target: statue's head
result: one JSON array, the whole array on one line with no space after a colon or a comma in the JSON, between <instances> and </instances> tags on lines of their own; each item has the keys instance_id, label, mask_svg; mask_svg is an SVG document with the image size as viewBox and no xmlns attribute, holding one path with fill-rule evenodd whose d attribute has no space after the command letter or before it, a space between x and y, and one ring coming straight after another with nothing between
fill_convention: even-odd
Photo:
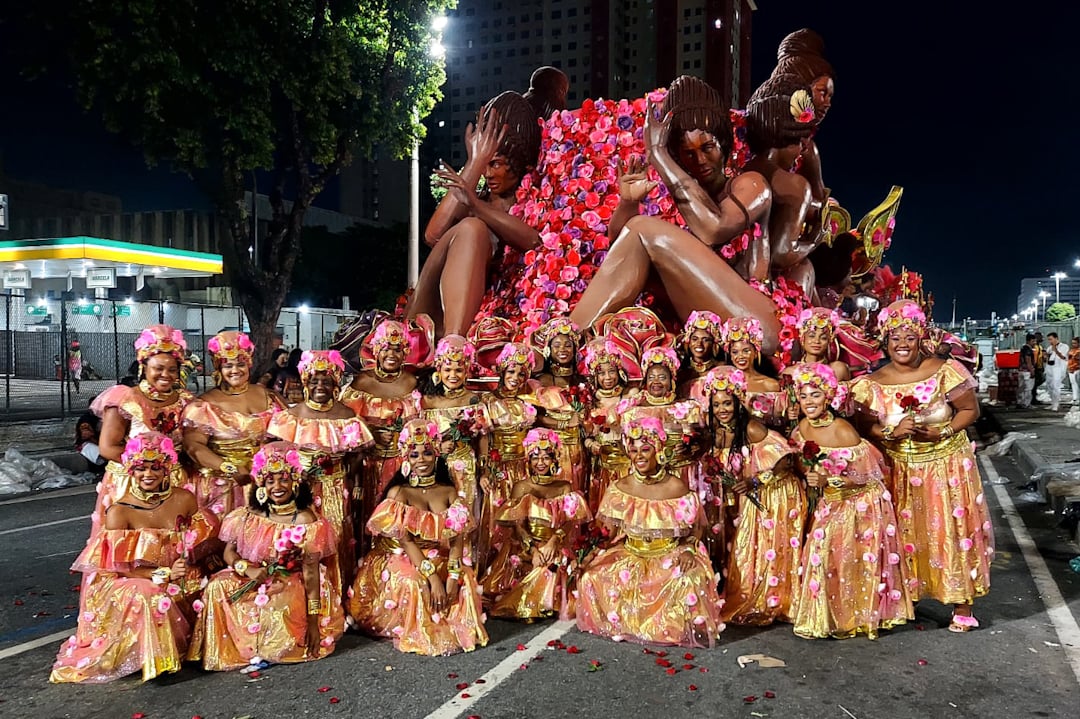
<instances>
[{"instance_id":1,"label":"statue's head","mask_svg":"<svg viewBox=\"0 0 1080 719\"><path fill-rule=\"evenodd\" d=\"M565 73L557 68L550 66L543 66L535 70L532 74L528 91L524 94L524 98L531 103L537 116L541 119L549 119L553 112L565 110L567 106L567 96L569 88L569 80Z\"/></svg>"},{"instance_id":2,"label":"statue's head","mask_svg":"<svg viewBox=\"0 0 1080 719\"><path fill-rule=\"evenodd\" d=\"M669 151L684 170L705 187L722 185L725 180L724 170L732 142L731 127L729 113L717 91L699 78L684 75L675 79L669 87L661 109L661 117L671 113Z\"/></svg>"},{"instance_id":3,"label":"statue's head","mask_svg":"<svg viewBox=\"0 0 1080 719\"><path fill-rule=\"evenodd\" d=\"M794 75L774 75L756 89L747 104L746 111L748 133L747 139L752 151L760 153L772 148L782 148L797 144L811 137L820 120L812 100L811 89L804 81Z\"/></svg>"},{"instance_id":4,"label":"statue's head","mask_svg":"<svg viewBox=\"0 0 1080 719\"><path fill-rule=\"evenodd\" d=\"M830 107L834 88L835 74L831 65L824 57L824 41L815 31L803 28L790 34L778 45L777 64L771 75L793 75L810 87L818 119L822 119Z\"/></svg>"},{"instance_id":5,"label":"statue's head","mask_svg":"<svg viewBox=\"0 0 1080 719\"><path fill-rule=\"evenodd\" d=\"M525 174L535 167L539 156L541 137L541 130L534 107L519 93L508 91L500 94L488 102L481 112L496 111L501 125L506 125L506 131L495 158L485 173L489 186L495 184L491 191L501 195L515 190Z\"/></svg>"}]
</instances>

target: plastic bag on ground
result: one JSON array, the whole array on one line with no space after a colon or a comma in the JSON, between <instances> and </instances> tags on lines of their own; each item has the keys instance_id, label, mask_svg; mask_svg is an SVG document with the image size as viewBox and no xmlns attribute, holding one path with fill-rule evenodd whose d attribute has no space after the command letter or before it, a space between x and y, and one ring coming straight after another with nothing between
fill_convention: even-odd
<instances>
[{"instance_id":1,"label":"plastic bag on ground","mask_svg":"<svg viewBox=\"0 0 1080 719\"><path fill-rule=\"evenodd\" d=\"M1009 432L997 443L990 446L986 449L986 454L993 456L1003 456L1009 452L1013 444L1019 440L1032 440L1037 439L1037 434L1032 432Z\"/></svg>"},{"instance_id":2,"label":"plastic bag on ground","mask_svg":"<svg viewBox=\"0 0 1080 719\"><path fill-rule=\"evenodd\" d=\"M10 494L47 489L55 489L92 483L96 479L92 472L73 474L48 459L31 459L16 449L9 449L5 453L0 466L0 494Z\"/></svg>"},{"instance_id":3,"label":"plastic bag on ground","mask_svg":"<svg viewBox=\"0 0 1080 719\"><path fill-rule=\"evenodd\" d=\"M1080 407L1072 407L1065 413L1063 420L1066 426L1074 428L1080 428Z\"/></svg>"}]
</instances>

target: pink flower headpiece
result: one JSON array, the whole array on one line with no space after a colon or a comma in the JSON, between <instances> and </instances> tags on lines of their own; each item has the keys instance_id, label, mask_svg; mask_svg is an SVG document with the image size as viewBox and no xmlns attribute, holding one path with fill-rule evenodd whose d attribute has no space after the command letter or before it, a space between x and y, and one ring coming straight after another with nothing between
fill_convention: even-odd
<instances>
[{"instance_id":1,"label":"pink flower headpiece","mask_svg":"<svg viewBox=\"0 0 1080 719\"><path fill-rule=\"evenodd\" d=\"M643 375L647 374L649 368L653 365L661 365L667 368L673 383L676 376L679 364L679 359L677 353L671 348L658 346L647 349L642 356L641 367Z\"/></svg>"},{"instance_id":2,"label":"pink flower headpiece","mask_svg":"<svg viewBox=\"0 0 1080 719\"><path fill-rule=\"evenodd\" d=\"M152 462L157 461L165 463L170 469L178 460L177 455L173 441L168 437L158 432L147 432L132 437L127 441L121 459L121 463L126 471L130 471L133 465L138 462Z\"/></svg>"},{"instance_id":3,"label":"pink flower headpiece","mask_svg":"<svg viewBox=\"0 0 1080 719\"><path fill-rule=\"evenodd\" d=\"M740 341L749 342L760 353L763 341L763 331L760 323L756 318L748 317L732 317L724 323L722 332L723 338L723 344L725 351L729 351L733 344Z\"/></svg>"},{"instance_id":4,"label":"pink flower headpiece","mask_svg":"<svg viewBox=\"0 0 1080 719\"><path fill-rule=\"evenodd\" d=\"M437 452L440 439L438 425L433 421L418 418L406 422L398 437L398 446L402 455L406 456L412 448L428 446Z\"/></svg>"},{"instance_id":5,"label":"pink flower headpiece","mask_svg":"<svg viewBox=\"0 0 1080 719\"><path fill-rule=\"evenodd\" d=\"M683 329L682 338L683 344L689 345L691 334L696 330L704 330L708 332L713 339L714 343L718 344L721 340L723 321L720 317L711 311L703 310L695 310L690 313Z\"/></svg>"},{"instance_id":6,"label":"pink flower headpiece","mask_svg":"<svg viewBox=\"0 0 1080 719\"><path fill-rule=\"evenodd\" d=\"M793 377L796 391L809 387L818 389L823 392L833 409L838 409L843 403L846 398L846 388L841 386L833 371L827 364L819 363L798 363L793 370Z\"/></svg>"},{"instance_id":7,"label":"pink flower headpiece","mask_svg":"<svg viewBox=\"0 0 1080 719\"><path fill-rule=\"evenodd\" d=\"M293 443L281 441L266 444L261 447L252 460L251 473L255 485L262 486L271 475L285 473L296 482L303 478L303 470L299 451Z\"/></svg>"},{"instance_id":8,"label":"pink flower headpiece","mask_svg":"<svg viewBox=\"0 0 1080 719\"><path fill-rule=\"evenodd\" d=\"M638 440L643 441L651 445L658 451L662 448L667 439L667 434L660 419L656 417L641 417L628 420L623 423L621 428L624 447L629 448L632 441Z\"/></svg>"},{"instance_id":9,"label":"pink flower headpiece","mask_svg":"<svg viewBox=\"0 0 1080 719\"><path fill-rule=\"evenodd\" d=\"M315 374L319 372L328 372L338 385L341 381L344 373L345 364L341 354L336 350L306 350L302 354L298 367L302 380L305 384Z\"/></svg>"},{"instance_id":10,"label":"pink flower headpiece","mask_svg":"<svg viewBox=\"0 0 1080 719\"><path fill-rule=\"evenodd\" d=\"M926 315L915 301L908 299L901 299L882 309L878 316L878 330L882 339L896 330L911 330L921 337L926 333L927 325Z\"/></svg>"},{"instance_id":11,"label":"pink flower headpiece","mask_svg":"<svg viewBox=\"0 0 1080 719\"><path fill-rule=\"evenodd\" d=\"M217 334L208 341L207 347L211 354L216 365L228 360L233 361L241 358L250 363L255 349L254 345L246 333L235 331L225 331Z\"/></svg>"},{"instance_id":12,"label":"pink flower headpiece","mask_svg":"<svg viewBox=\"0 0 1080 719\"><path fill-rule=\"evenodd\" d=\"M805 309L799 314L798 321L798 329L800 334L809 331L827 331L833 335L840 322L840 318L837 312L823 307L814 307Z\"/></svg>"},{"instance_id":13,"label":"pink flower headpiece","mask_svg":"<svg viewBox=\"0 0 1080 719\"><path fill-rule=\"evenodd\" d=\"M519 364L524 366L531 375L535 368L535 359L533 351L526 345L519 343L510 342L505 345L497 357L495 362L496 370L501 374L510 364Z\"/></svg>"},{"instance_id":14,"label":"pink flower headpiece","mask_svg":"<svg viewBox=\"0 0 1080 719\"><path fill-rule=\"evenodd\" d=\"M394 347L407 351L408 339L405 326L399 322L387 319L379 323L373 331L371 339L372 352L377 353L388 347Z\"/></svg>"},{"instance_id":15,"label":"pink flower headpiece","mask_svg":"<svg viewBox=\"0 0 1080 719\"><path fill-rule=\"evenodd\" d=\"M549 320L535 330L531 337L532 342L546 357L549 353L551 341L559 334L570 338L576 348L581 343L581 331L579 326L565 317L558 316Z\"/></svg>"},{"instance_id":16,"label":"pink flower headpiece","mask_svg":"<svg viewBox=\"0 0 1080 719\"><path fill-rule=\"evenodd\" d=\"M609 339L597 339L587 344L583 350L585 370L588 375L594 375L601 365L610 363L617 369L621 369L623 362L623 354L617 344Z\"/></svg>"},{"instance_id":17,"label":"pink flower headpiece","mask_svg":"<svg viewBox=\"0 0 1080 719\"><path fill-rule=\"evenodd\" d=\"M702 389L706 395L718 392L726 393L740 399L746 396L747 386L745 375L741 370L725 366L713 368L704 376Z\"/></svg>"},{"instance_id":18,"label":"pink flower headpiece","mask_svg":"<svg viewBox=\"0 0 1080 719\"><path fill-rule=\"evenodd\" d=\"M440 340L437 345L434 356L434 364L437 371L445 362L463 362L467 373L475 362L476 351L473 345L460 335L448 335Z\"/></svg>"},{"instance_id":19,"label":"pink flower headpiece","mask_svg":"<svg viewBox=\"0 0 1080 719\"><path fill-rule=\"evenodd\" d=\"M547 450L555 455L561 447L562 443L560 437L554 430L546 428L534 428L527 433L523 441L523 446L527 456L531 456L538 450Z\"/></svg>"},{"instance_id":20,"label":"pink flower headpiece","mask_svg":"<svg viewBox=\"0 0 1080 719\"><path fill-rule=\"evenodd\" d=\"M184 360L187 347L186 342L181 331L170 326L162 324L155 324L144 329L134 343L138 362L144 362L151 357L157 354L168 354L172 356L181 364Z\"/></svg>"}]
</instances>

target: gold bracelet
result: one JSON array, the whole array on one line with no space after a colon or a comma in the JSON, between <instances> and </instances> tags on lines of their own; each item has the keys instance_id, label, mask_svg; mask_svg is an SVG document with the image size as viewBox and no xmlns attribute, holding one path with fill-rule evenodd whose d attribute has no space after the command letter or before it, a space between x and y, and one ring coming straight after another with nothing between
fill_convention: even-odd
<instances>
[{"instance_id":1,"label":"gold bracelet","mask_svg":"<svg viewBox=\"0 0 1080 719\"><path fill-rule=\"evenodd\" d=\"M241 576L246 576L246 573L249 567L249 563L245 560L239 558L232 566L235 573Z\"/></svg>"},{"instance_id":2,"label":"gold bracelet","mask_svg":"<svg viewBox=\"0 0 1080 719\"><path fill-rule=\"evenodd\" d=\"M165 585L171 578L171 569L167 567L159 567L152 571L150 576L152 581L155 585Z\"/></svg>"},{"instance_id":3,"label":"gold bracelet","mask_svg":"<svg viewBox=\"0 0 1080 719\"><path fill-rule=\"evenodd\" d=\"M223 461L219 466L218 471L229 476L234 476L239 473L239 469L237 465L230 461Z\"/></svg>"},{"instance_id":4,"label":"gold bracelet","mask_svg":"<svg viewBox=\"0 0 1080 719\"><path fill-rule=\"evenodd\" d=\"M456 581L460 584L461 576L461 571L449 571L448 574L448 579Z\"/></svg>"},{"instance_id":5,"label":"gold bracelet","mask_svg":"<svg viewBox=\"0 0 1080 719\"><path fill-rule=\"evenodd\" d=\"M322 608L321 599L307 599L307 615L316 615L320 613Z\"/></svg>"},{"instance_id":6,"label":"gold bracelet","mask_svg":"<svg viewBox=\"0 0 1080 719\"><path fill-rule=\"evenodd\" d=\"M418 572L426 579L427 579L436 572L436 568L433 562L428 559L424 559L418 568Z\"/></svg>"},{"instance_id":7,"label":"gold bracelet","mask_svg":"<svg viewBox=\"0 0 1080 719\"><path fill-rule=\"evenodd\" d=\"M939 430L939 439L947 439L951 437L955 434L955 431L951 424L947 424Z\"/></svg>"},{"instance_id":8,"label":"gold bracelet","mask_svg":"<svg viewBox=\"0 0 1080 719\"><path fill-rule=\"evenodd\" d=\"M891 441L893 438L893 432L894 428L890 425L883 425L882 428L881 433L884 439Z\"/></svg>"},{"instance_id":9,"label":"gold bracelet","mask_svg":"<svg viewBox=\"0 0 1080 719\"><path fill-rule=\"evenodd\" d=\"M452 558L448 560L447 566L448 572L455 572L460 573L462 564L460 559Z\"/></svg>"}]
</instances>

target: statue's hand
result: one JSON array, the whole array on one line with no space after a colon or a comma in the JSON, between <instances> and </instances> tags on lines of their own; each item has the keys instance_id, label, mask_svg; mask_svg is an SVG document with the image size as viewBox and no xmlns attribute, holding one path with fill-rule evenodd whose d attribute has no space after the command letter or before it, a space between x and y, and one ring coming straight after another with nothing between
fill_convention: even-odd
<instances>
[{"instance_id":1,"label":"statue's hand","mask_svg":"<svg viewBox=\"0 0 1080 719\"><path fill-rule=\"evenodd\" d=\"M670 111L663 118L657 117L659 110L651 100L647 107L644 124L644 137L650 164L657 152L666 152L671 129L671 115Z\"/></svg>"},{"instance_id":2,"label":"statue's hand","mask_svg":"<svg viewBox=\"0 0 1080 719\"><path fill-rule=\"evenodd\" d=\"M468 160L478 163L485 168L498 151L507 130L507 126L501 122L498 112L490 108L481 109L475 127L471 122L466 129L465 137Z\"/></svg>"},{"instance_id":3,"label":"statue's hand","mask_svg":"<svg viewBox=\"0 0 1080 719\"><path fill-rule=\"evenodd\" d=\"M625 166L622 159L618 160L619 183L620 197L622 201L636 204L641 202L657 185L657 181L650 181L647 177L647 169L643 159L636 155L629 158L629 163Z\"/></svg>"}]
</instances>

